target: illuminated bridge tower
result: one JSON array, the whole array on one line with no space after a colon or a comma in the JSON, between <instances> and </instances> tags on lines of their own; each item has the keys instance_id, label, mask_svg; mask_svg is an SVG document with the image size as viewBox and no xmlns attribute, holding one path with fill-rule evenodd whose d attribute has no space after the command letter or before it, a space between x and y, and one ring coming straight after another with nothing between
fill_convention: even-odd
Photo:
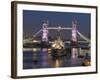
<instances>
[{"instance_id":1,"label":"illuminated bridge tower","mask_svg":"<svg viewBox=\"0 0 100 80\"><path fill-rule=\"evenodd\" d=\"M72 47L71 52L72 58L76 58L78 55L78 49L74 46L77 46L77 21L72 21Z\"/></svg>"},{"instance_id":2,"label":"illuminated bridge tower","mask_svg":"<svg viewBox=\"0 0 100 80\"><path fill-rule=\"evenodd\" d=\"M43 41L47 42L48 40L48 22L44 22L42 28L43 33L42 34L42 41Z\"/></svg>"}]
</instances>

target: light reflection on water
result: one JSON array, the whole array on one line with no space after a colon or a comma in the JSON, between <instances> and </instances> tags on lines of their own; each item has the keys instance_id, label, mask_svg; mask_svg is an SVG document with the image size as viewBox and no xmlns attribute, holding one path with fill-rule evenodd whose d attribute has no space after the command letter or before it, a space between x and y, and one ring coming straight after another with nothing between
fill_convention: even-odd
<instances>
[{"instance_id":1,"label":"light reflection on water","mask_svg":"<svg viewBox=\"0 0 100 80\"><path fill-rule=\"evenodd\" d=\"M64 67L79 66L83 65L82 64L82 61L84 60L81 59L75 62L75 59L74 62L71 58L70 53L66 53L68 54L64 56L59 56L55 58L51 55L53 54L51 53L48 53L48 50L50 52L50 49L45 48L39 49L41 48L31 48L33 49L23 51L23 69L29 69L44 68L49 68Z\"/></svg>"}]
</instances>

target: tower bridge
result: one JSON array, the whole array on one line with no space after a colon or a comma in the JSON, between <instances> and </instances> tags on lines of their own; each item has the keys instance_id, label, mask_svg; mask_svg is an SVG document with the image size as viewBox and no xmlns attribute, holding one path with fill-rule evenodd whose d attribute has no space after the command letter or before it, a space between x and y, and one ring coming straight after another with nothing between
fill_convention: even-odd
<instances>
[{"instance_id":1,"label":"tower bridge","mask_svg":"<svg viewBox=\"0 0 100 80\"><path fill-rule=\"evenodd\" d=\"M73 27L74 25L72 24L72 28L69 27L61 27L61 26L55 27L54 25L53 27L49 27L47 26L48 24L47 25L43 25L43 28L38 31L33 35L33 37L36 37L40 32L44 32L42 33L42 40L43 38L48 38L49 30L58 30L61 31L61 30L71 30L74 31L72 34L73 36L74 34L78 34L84 41L81 41L81 42L89 42L90 43L90 40L86 37L82 33L76 29L75 31ZM44 24L46 24L45 22ZM76 35L77 38L77 35ZM76 26L77 27L77 25ZM74 32L76 32L74 33Z\"/></svg>"},{"instance_id":2,"label":"tower bridge","mask_svg":"<svg viewBox=\"0 0 100 80\"><path fill-rule=\"evenodd\" d=\"M54 47L59 46L60 46L60 42L61 44L64 43L68 43L72 45L70 46L77 46L78 43L84 43L82 44L86 43L89 44L87 47L91 47L90 46L90 40L81 33L77 28L77 21L75 20L76 21L72 21L72 26L70 27L65 27L57 26L59 27L52 26L54 27L49 27L49 26L48 22L44 22L41 29L34 34L33 37L35 38L41 31L42 33L42 41L51 43ZM69 29L71 32L71 41L62 41L62 38L61 40L60 35L57 36L57 40L55 41L49 41L48 36L49 33L50 35L49 30L57 30L59 34L60 32L60 31L64 30L68 31ZM71 48L72 58L74 58L78 56L78 49L74 47ZM78 38L76 37L80 36L84 41L78 41ZM81 47L82 47L81 45L80 49L81 51ZM26 44L28 42L27 40ZM65 33L64 35L66 35ZM25 44L25 41L24 42Z\"/></svg>"}]
</instances>

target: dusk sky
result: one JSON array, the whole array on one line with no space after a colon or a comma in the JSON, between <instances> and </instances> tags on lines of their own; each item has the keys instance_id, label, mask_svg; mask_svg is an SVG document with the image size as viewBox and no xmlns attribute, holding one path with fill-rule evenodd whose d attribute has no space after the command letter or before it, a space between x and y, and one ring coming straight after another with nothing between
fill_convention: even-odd
<instances>
[{"instance_id":1,"label":"dusk sky","mask_svg":"<svg viewBox=\"0 0 100 80\"><path fill-rule=\"evenodd\" d=\"M48 20L49 24L50 27L55 26L56 28L59 24L61 27L72 27L72 20L75 20L73 19L77 20L78 25L77 28L80 32L86 36L88 36L88 33L89 35L91 29L90 26L91 26L90 23L91 25L90 19L91 21L91 14L87 13L78 13L62 12L57 12L45 11L41 11L27 10L23 10L23 31L25 35L29 35L31 36L42 28L42 25L44 20ZM68 31L61 31L63 37L66 37L71 35L72 34ZM53 30L49 32L50 34L48 35L53 36L57 35L56 34L56 31L53 31ZM41 36L41 34L37 35L40 36Z\"/></svg>"}]
</instances>

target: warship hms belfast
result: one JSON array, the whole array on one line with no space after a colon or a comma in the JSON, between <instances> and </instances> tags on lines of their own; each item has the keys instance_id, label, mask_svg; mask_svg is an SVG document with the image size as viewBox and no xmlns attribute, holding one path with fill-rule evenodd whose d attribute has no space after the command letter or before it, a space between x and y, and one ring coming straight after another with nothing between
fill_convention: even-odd
<instances>
[{"instance_id":1,"label":"warship hms belfast","mask_svg":"<svg viewBox=\"0 0 100 80\"><path fill-rule=\"evenodd\" d=\"M42 26L42 29L41 29L33 35L33 39L24 39L23 46L25 51L27 48L38 48L36 47L41 48L49 48L51 51L52 56L57 56L66 55L68 50L69 51L71 52L71 57L74 58L81 55L83 56L87 54L84 53L90 53L90 40L79 32L77 29L77 21L75 20L73 21L72 22L72 27L60 27L62 26L54 27L49 27L48 22L49 21L44 22ZM61 37L60 33L62 30L66 30L66 31L70 30L71 32L71 37L70 41L64 41ZM48 38L49 30L57 30L57 32L56 39L52 41L51 42ZM35 40L35 38L41 31L42 33L42 35L41 40ZM83 40L84 41L78 41L78 37L76 36L80 36ZM64 36L65 34L67 38L67 36L65 33Z\"/></svg>"}]
</instances>

